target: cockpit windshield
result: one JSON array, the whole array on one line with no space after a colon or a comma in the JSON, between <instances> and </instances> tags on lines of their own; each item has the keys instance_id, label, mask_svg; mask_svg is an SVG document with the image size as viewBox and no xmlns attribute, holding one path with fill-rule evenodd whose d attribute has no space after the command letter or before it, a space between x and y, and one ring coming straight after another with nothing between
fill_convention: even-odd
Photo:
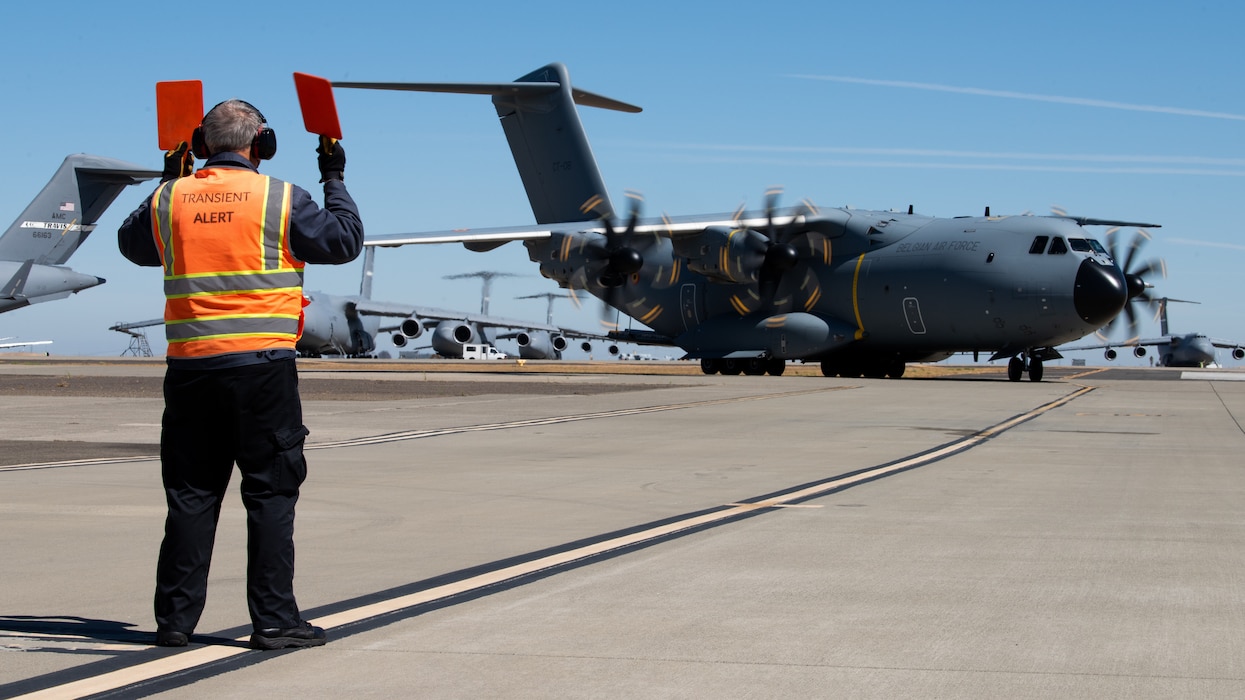
<instances>
[{"instance_id":1,"label":"cockpit windshield","mask_svg":"<svg viewBox=\"0 0 1245 700\"><path fill-rule=\"evenodd\" d=\"M1068 244L1072 250L1078 252L1093 252L1103 254L1108 254L1102 245L1094 239L1068 238Z\"/></svg>"}]
</instances>

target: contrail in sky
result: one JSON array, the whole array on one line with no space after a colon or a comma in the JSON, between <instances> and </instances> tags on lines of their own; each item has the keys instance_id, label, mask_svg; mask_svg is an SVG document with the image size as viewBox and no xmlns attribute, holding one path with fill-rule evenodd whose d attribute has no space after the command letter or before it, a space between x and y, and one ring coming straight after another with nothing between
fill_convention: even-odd
<instances>
[{"instance_id":1,"label":"contrail in sky","mask_svg":"<svg viewBox=\"0 0 1245 700\"><path fill-rule=\"evenodd\" d=\"M793 74L785 77L814 80L913 89L1055 103L1123 110L1241 121L1245 121L1245 115L1170 107L1124 103L1086 98L1036 94L978 88L954 86L932 83L870 79L844 76Z\"/></svg>"},{"instance_id":2,"label":"contrail in sky","mask_svg":"<svg viewBox=\"0 0 1245 700\"><path fill-rule=\"evenodd\" d=\"M1206 241L1182 238L1171 238L1166 240L1172 243L1179 243L1189 245L1212 247L1245 252L1245 245L1239 244L1226 243Z\"/></svg>"},{"instance_id":3,"label":"contrail in sky","mask_svg":"<svg viewBox=\"0 0 1245 700\"><path fill-rule=\"evenodd\" d=\"M1179 175L1234 177L1245 177L1245 159L1197 156L1133 155L972 151L940 149L753 145L640 141L619 141L628 149L658 149L663 156L690 162L757 163L792 166L986 170L1115 174ZM808 156L879 156L880 160L809 159ZM958 162L947 162L946 158L963 159ZM912 160L912 158L927 158L944 160ZM1006 163L997 161L1032 161Z\"/></svg>"}]
</instances>

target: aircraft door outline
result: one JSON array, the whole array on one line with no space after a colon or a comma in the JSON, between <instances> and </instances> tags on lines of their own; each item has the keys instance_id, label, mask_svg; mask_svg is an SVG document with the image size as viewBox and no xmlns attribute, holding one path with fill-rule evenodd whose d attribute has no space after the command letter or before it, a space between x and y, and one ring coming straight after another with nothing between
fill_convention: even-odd
<instances>
[{"instance_id":1,"label":"aircraft door outline","mask_svg":"<svg viewBox=\"0 0 1245 700\"><path fill-rule=\"evenodd\" d=\"M924 335L927 331L920 312L919 303L916 297L905 297L903 301L904 315L911 333L915 335Z\"/></svg>"},{"instance_id":2,"label":"aircraft door outline","mask_svg":"<svg viewBox=\"0 0 1245 700\"><path fill-rule=\"evenodd\" d=\"M697 302L696 291L697 285L689 283L681 285L680 292L680 308L685 330L691 331L700 324L699 315L697 312Z\"/></svg>"}]
</instances>

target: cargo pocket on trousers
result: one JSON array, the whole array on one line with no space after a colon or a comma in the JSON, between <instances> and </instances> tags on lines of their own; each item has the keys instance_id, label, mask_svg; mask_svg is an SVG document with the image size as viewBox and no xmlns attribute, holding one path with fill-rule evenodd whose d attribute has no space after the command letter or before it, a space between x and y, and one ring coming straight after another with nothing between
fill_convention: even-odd
<instances>
[{"instance_id":1,"label":"cargo pocket on trousers","mask_svg":"<svg viewBox=\"0 0 1245 700\"><path fill-rule=\"evenodd\" d=\"M273 458L278 476L277 490L283 493L296 493L306 477L307 469L303 450L305 439L309 432L306 426L301 426L277 431L271 435L276 448Z\"/></svg>"}]
</instances>

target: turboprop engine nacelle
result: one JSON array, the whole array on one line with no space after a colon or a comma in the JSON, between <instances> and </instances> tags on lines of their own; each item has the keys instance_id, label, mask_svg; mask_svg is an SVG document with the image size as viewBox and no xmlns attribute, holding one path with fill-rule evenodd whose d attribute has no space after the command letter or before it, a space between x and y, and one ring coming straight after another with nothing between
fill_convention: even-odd
<instances>
[{"instance_id":1,"label":"turboprop engine nacelle","mask_svg":"<svg viewBox=\"0 0 1245 700\"><path fill-rule=\"evenodd\" d=\"M593 279L605 255L605 237L601 234L593 232L554 232L551 236L550 242L542 246L529 246L529 259L538 264L542 276L556 281L564 287L581 271L585 271L587 279ZM535 255L537 250L549 250L549 257Z\"/></svg>"},{"instance_id":2,"label":"turboprop engine nacelle","mask_svg":"<svg viewBox=\"0 0 1245 700\"><path fill-rule=\"evenodd\" d=\"M689 270L703 275L715 282L735 284L748 283L754 281L763 262L768 245L765 237L756 231L715 226L699 231L671 234L674 255L684 259Z\"/></svg>"}]
</instances>

